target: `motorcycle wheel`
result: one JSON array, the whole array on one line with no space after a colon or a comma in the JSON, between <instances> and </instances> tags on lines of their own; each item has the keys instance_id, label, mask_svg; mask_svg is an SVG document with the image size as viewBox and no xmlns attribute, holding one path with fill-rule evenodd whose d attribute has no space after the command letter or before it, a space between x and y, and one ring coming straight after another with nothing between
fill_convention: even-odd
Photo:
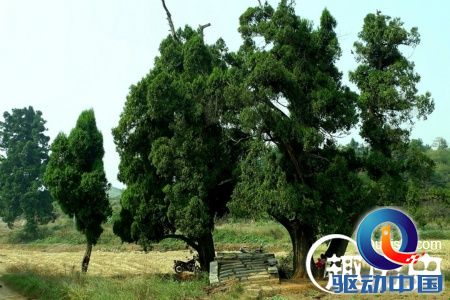
<instances>
[{"instance_id":1,"label":"motorcycle wheel","mask_svg":"<svg viewBox=\"0 0 450 300\"><path fill-rule=\"evenodd\" d=\"M183 271L183 267L180 265L175 265L174 267L174 271L178 274L182 273Z\"/></svg>"}]
</instances>

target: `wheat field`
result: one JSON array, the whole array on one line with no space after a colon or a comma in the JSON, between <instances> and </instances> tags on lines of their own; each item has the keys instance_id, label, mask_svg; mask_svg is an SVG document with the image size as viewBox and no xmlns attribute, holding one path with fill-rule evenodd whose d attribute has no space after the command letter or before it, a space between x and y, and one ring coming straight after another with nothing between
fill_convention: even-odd
<instances>
[{"instance_id":1,"label":"wheat field","mask_svg":"<svg viewBox=\"0 0 450 300\"><path fill-rule=\"evenodd\" d=\"M92 253L88 272L92 275L111 276L120 276L144 274L159 274L172 273L173 260L178 259L184 260L193 255L188 251L168 251L164 252L156 251L151 251L146 253L142 251L130 251L116 252L96 250L94 249ZM69 251L64 251L44 249L40 250L34 249L22 249L18 247L5 247L0 246L0 272L3 273L7 269L19 265L27 265L33 268L42 268L49 269L56 273L71 273L75 271L79 271L84 252L83 250Z\"/></svg>"}]
</instances>

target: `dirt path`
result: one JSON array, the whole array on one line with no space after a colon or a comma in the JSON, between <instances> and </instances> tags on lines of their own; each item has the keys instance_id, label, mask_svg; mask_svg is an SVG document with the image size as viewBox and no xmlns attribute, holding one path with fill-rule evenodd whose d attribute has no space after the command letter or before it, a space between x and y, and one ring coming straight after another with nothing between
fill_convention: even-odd
<instances>
[{"instance_id":1,"label":"dirt path","mask_svg":"<svg viewBox=\"0 0 450 300\"><path fill-rule=\"evenodd\" d=\"M1 280L0 282L1 287L0 290L0 299L5 300L25 300L27 299L16 292L7 287Z\"/></svg>"}]
</instances>

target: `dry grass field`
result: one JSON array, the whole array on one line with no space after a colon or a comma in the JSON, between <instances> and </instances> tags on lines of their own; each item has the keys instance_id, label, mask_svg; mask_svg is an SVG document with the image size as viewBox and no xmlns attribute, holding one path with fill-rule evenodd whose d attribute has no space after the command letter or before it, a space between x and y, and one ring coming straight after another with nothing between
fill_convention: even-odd
<instances>
[{"instance_id":1,"label":"dry grass field","mask_svg":"<svg viewBox=\"0 0 450 300\"><path fill-rule=\"evenodd\" d=\"M94 248L91 259L88 275L82 283L75 281L70 283L73 287L71 299L90 299L81 290L90 286L85 284L87 280L97 281L101 278L106 281L108 286L123 281L142 282L143 285L152 276L166 276L171 279L173 259L185 259L193 254L186 250L168 251L151 251L147 253L133 249L127 249L123 251L108 251ZM33 272L38 276L44 277L48 276L56 278L78 278L80 261L83 255L83 245L70 246L66 245L42 246L25 246L0 244L0 273L20 273ZM336 298L348 299L348 296L328 296L316 290L307 280L294 282L290 281L284 281L279 285L262 289L260 293L249 293L246 286L238 293L232 291L230 296L229 290L218 292L214 291L208 292L207 281L203 279L194 287L199 289L198 298L207 299L211 298L216 299L251 299L263 294L268 299L332 299ZM450 299L450 293L448 287L446 293L437 296L419 297L415 295L400 295L382 296L388 299ZM444 270L450 270L449 260L449 253L444 249L449 249L450 241L444 241L442 250L432 254L444 257ZM376 295L372 297L359 295L352 299L379 299ZM275 253L279 258L287 253L279 252ZM178 284L170 280L173 289ZM97 299L108 299L108 295ZM125 296L117 299L125 299L129 296ZM145 297L140 299L158 299ZM65 285L70 284L66 280ZM349 251L354 252L350 247ZM185 299L182 295L180 299Z\"/></svg>"},{"instance_id":2,"label":"dry grass field","mask_svg":"<svg viewBox=\"0 0 450 300\"><path fill-rule=\"evenodd\" d=\"M140 251L131 251L113 252L99 251L94 249L89 267L89 274L103 276L119 276L150 274L166 274L173 273L172 267L174 259L180 259L184 260L191 255L188 251L169 251L165 252L151 251L147 253ZM5 270L16 265L27 265L33 268L44 268L53 270L56 273L71 273L80 269L80 265L84 252L83 250L70 251L58 250L58 247L51 249L47 248L37 249L23 249L10 245L5 246L0 246L0 272L5 272Z\"/></svg>"}]
</instances>

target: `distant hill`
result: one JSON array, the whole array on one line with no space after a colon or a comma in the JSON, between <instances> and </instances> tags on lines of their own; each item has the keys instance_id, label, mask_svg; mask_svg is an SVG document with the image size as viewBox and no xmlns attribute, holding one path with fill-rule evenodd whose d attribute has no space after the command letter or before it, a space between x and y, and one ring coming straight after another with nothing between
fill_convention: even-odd
<instances>
[{"instance_id":1,"label":"distant hill","mask_svg":"<svg viewBox=\"0 0 450 300\"><path fill-rule=\"evenodd\" d=\"M112 186L108 193L111 205L112 205L113 211L119 211L120 209L120 197L123 191L123 190Z\"/></svg>"},{"instance_id":2,"label":"distant hill","mask_svg":"<svg viewBox=\"0 0 450 300\"><path fill-rule=\"evenodd\" d=\"M108 193L110 198L120 198L120 197L122 193L122 189L117 188L113 186L112 186Z\"/></svg>"}]
</instances>

